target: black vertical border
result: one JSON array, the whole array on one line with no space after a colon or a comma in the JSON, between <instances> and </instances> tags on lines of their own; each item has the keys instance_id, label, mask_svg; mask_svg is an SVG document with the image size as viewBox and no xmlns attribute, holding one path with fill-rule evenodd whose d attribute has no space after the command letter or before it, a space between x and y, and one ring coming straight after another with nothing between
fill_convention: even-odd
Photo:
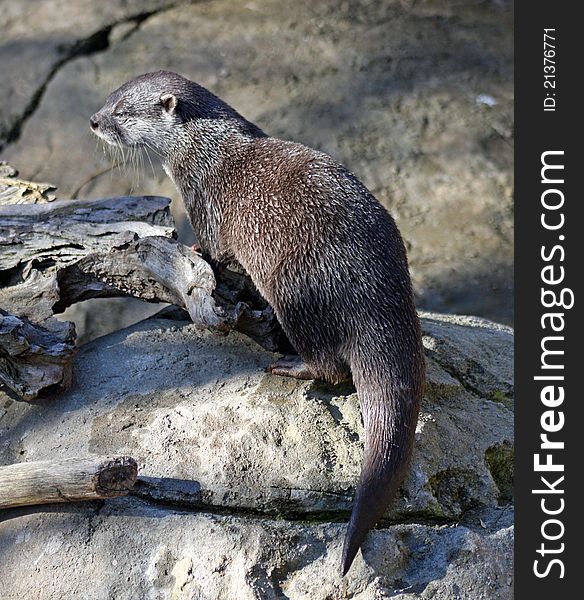
<instances>
[{"instance_id":1,"label":"black vertical border","mask_svg":"<svg viewBox=\"0 0 584 600\"><path fill-rule=\"evenodd\" d=\"M584 372L584 339L580 306L583 301L581 280L584 276L584 220L580 219L580 206L584 201L581 180L584 176L584 139L584 130L582 117L584 74L584 24L577 16L579 4L565 0L549 2L523 0L515 3L515 310L516 355L515 362L516 404L515 410L516 456L515 482L516 490L515 598L522 600L577 597L581 592L581 579L584 574L579 558L584 555L582 524L584 517L584 491L578 489L584 469L584 422L582 409L584 392L580 390L579 374ZM547 578L537 578L533 571L534 560L543 558L535 552L544 541L539 530L546 517L540 507L541 496L534 496L530 490L541 488L540 475L533 472L533 454L539 451L541 413L546 409L540 402L541 383L533 380L539 369L543 332L540 321L543 310L540 302L542 261L540 254L542 244L549 247L557 243L558 233L546 232L541 225L541 195L545 187L541 182L541 154L548 150L563 150L564 154L565 234L565 285L575 292L575 307L564 312L566 321L564 350L565 400L561 408L565 416L565 426L556 438L565 440L565 451L556 453L555 461L561 460L565 465L563 488L566 510L558 517L564 522L564 552L557 555L565 565L565 577L559 579L559 568L553 568ZM555 28L557 45L556 112L543 112L543 101L546 91L543 85L543 28Z\"/></svg>"}]
</instances>

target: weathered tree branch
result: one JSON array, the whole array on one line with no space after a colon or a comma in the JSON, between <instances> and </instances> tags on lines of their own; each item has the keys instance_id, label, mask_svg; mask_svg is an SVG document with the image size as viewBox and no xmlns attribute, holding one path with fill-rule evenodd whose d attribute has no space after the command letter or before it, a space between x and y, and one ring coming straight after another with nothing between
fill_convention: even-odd
<instances>
[{"instance_id":1,"label":"weathered tree branch","mask_svg":"<svg viewBox=\"0 0 584 600\"><path fill-rule=\"evenodd\" d=\"M0 509L21 506L73 501L103 499L126 495L132 488L137 478L137 463L133 458L126 456L116 457L70 458L58 461L44 461L21 463L0 467Z\"/></svg>"},{"instance_id":2,"label":"weathered tree branch","mask_svg":"<svg viewBox=\"0 0 584 600\"><path fill-rule=\"evenodd\" d=\"M75 340L75 329L72 323L52 320L47 324L54 326L52 331L40 325L33 323L25 317L12 316L0 308L0 382L4 384L24 400L32 400L38 396L69 387L71 380L71 362L76 351Z\"/></svg>"},{"instance_id":3,"label":"weathered tree branch","mask_svg":"<svg viewBox=\"0 0 584 600\"><path fill-rule=\"evenodd\" d=\"M54 185L47 183L39 183L26 181L17 178L18 173L14 168L0 160L0 204L6 205L12 204L48 202L54 200L55 196L52 192L56 189Z\"/></svg>"},{"instance_id":4,"label":"weathered tree branch","mask_svg":"<svg viewBox=\"0 0 584 600\"><path fill-rule=\"evenodd\" d=\"M131 296L150 302L166 302L186 309L195 324L225 333L232 329L243 332L269 350L287 349L287 342L272 311L255 290L246 276L229 270L221 272L218 283L209 263L189 248L174 240L175 232L167 198L155 197L126 197L90 200L60 200L48 202L14 204L12 195L6 193L7 206L0 204L0 322L0 380L20 397L27 400L67 388L71 380L71 366L75 350L73 326L56 320L54 316L76 302L101 297ZM14 193L20 193L21 187L19 179ZM31 200L39 202L35 195L30 194Z\"/></svg>"}]
</instances>

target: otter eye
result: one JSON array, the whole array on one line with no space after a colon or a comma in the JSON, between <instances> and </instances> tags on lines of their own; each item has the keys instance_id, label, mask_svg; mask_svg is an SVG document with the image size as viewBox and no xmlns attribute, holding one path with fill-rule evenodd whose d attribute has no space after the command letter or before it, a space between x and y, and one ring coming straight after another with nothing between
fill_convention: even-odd
<instances>
[{"instance_id":1,"label":"otter eye","mask_svg":"<svg viewBox=\"0 0 584 600\"><path fill-rule=\"evenodd\" d=\"M123 107L122 100L115 105L113 109L112 114L117 117L124 117L129 115L128 111Z\"/></svg>"}]
</instances>

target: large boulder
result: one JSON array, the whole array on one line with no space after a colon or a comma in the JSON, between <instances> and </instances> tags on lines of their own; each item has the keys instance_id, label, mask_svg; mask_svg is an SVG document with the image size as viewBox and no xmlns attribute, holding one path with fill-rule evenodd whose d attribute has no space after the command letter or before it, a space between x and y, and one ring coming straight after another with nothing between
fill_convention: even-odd
<instances>
[{"instance_id":1,"label":"large boulder","mask_svg":"<svg viewBox=\"0 0 584 600\"><path fill-rule=\"evenodd\" d=\"M480 319L423 315L428 381L416 434L416 447L410 472L383 524L371 534L345 580L339 575L342 540L361 461L362 427L357 397L350 385L332 386L271 376L263 370L275 357L236 333L222 338L186 323L154 318L86 344L78 354L73 388L61 397L31 405L0 396L0 464L88 454L130 454L139 461L140 477L132 496L103 503L6 511L0 527L0 598L11 599L33 594L35 598L328 598L511 598L513 441L512 331Z\"/></svg>"}]
</instances>

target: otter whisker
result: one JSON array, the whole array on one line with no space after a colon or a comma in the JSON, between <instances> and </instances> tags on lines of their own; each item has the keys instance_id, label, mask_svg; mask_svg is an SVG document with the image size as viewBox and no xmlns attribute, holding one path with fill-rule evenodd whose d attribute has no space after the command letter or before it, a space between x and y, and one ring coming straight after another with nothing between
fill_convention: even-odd
<instances>
[{"instance_id":1,"label":"otter whisker","mask_svg":"<svg viewBox=\"0 0 584 600\"><path fill-rule=\"evenodd\" d=\"M164 155L160 152L147 141L145 139L143 142L144 146L154 152L154 154L158 156L159 158L164 159Z\"/></svg>"},{"instance_id":2,"label":"otter whisker","mask_svg":"<svg viewBox=\"0 0 584 600\"><path fill-rule=\"evenodd\" d=\"M144 148L143 152L146 156L150 165L150 166L152 173L153 178L156 179L156 176L152 161L150 157L150 155L148 151L148 148Z\"/></svg>"},{"instance_id":3,"label":"otter whisker","mask_svg":"<svg viewBox=\"0 0 584 600\"><path fill-rule=\"evenodd\" d=\"M132 173L132 185L131 190L134 191L139 188L140 184L140 173L138 161L139 161L139 152L137 146L132 146L130 153L130 165Z\"/></svg>"}]
</instances>

